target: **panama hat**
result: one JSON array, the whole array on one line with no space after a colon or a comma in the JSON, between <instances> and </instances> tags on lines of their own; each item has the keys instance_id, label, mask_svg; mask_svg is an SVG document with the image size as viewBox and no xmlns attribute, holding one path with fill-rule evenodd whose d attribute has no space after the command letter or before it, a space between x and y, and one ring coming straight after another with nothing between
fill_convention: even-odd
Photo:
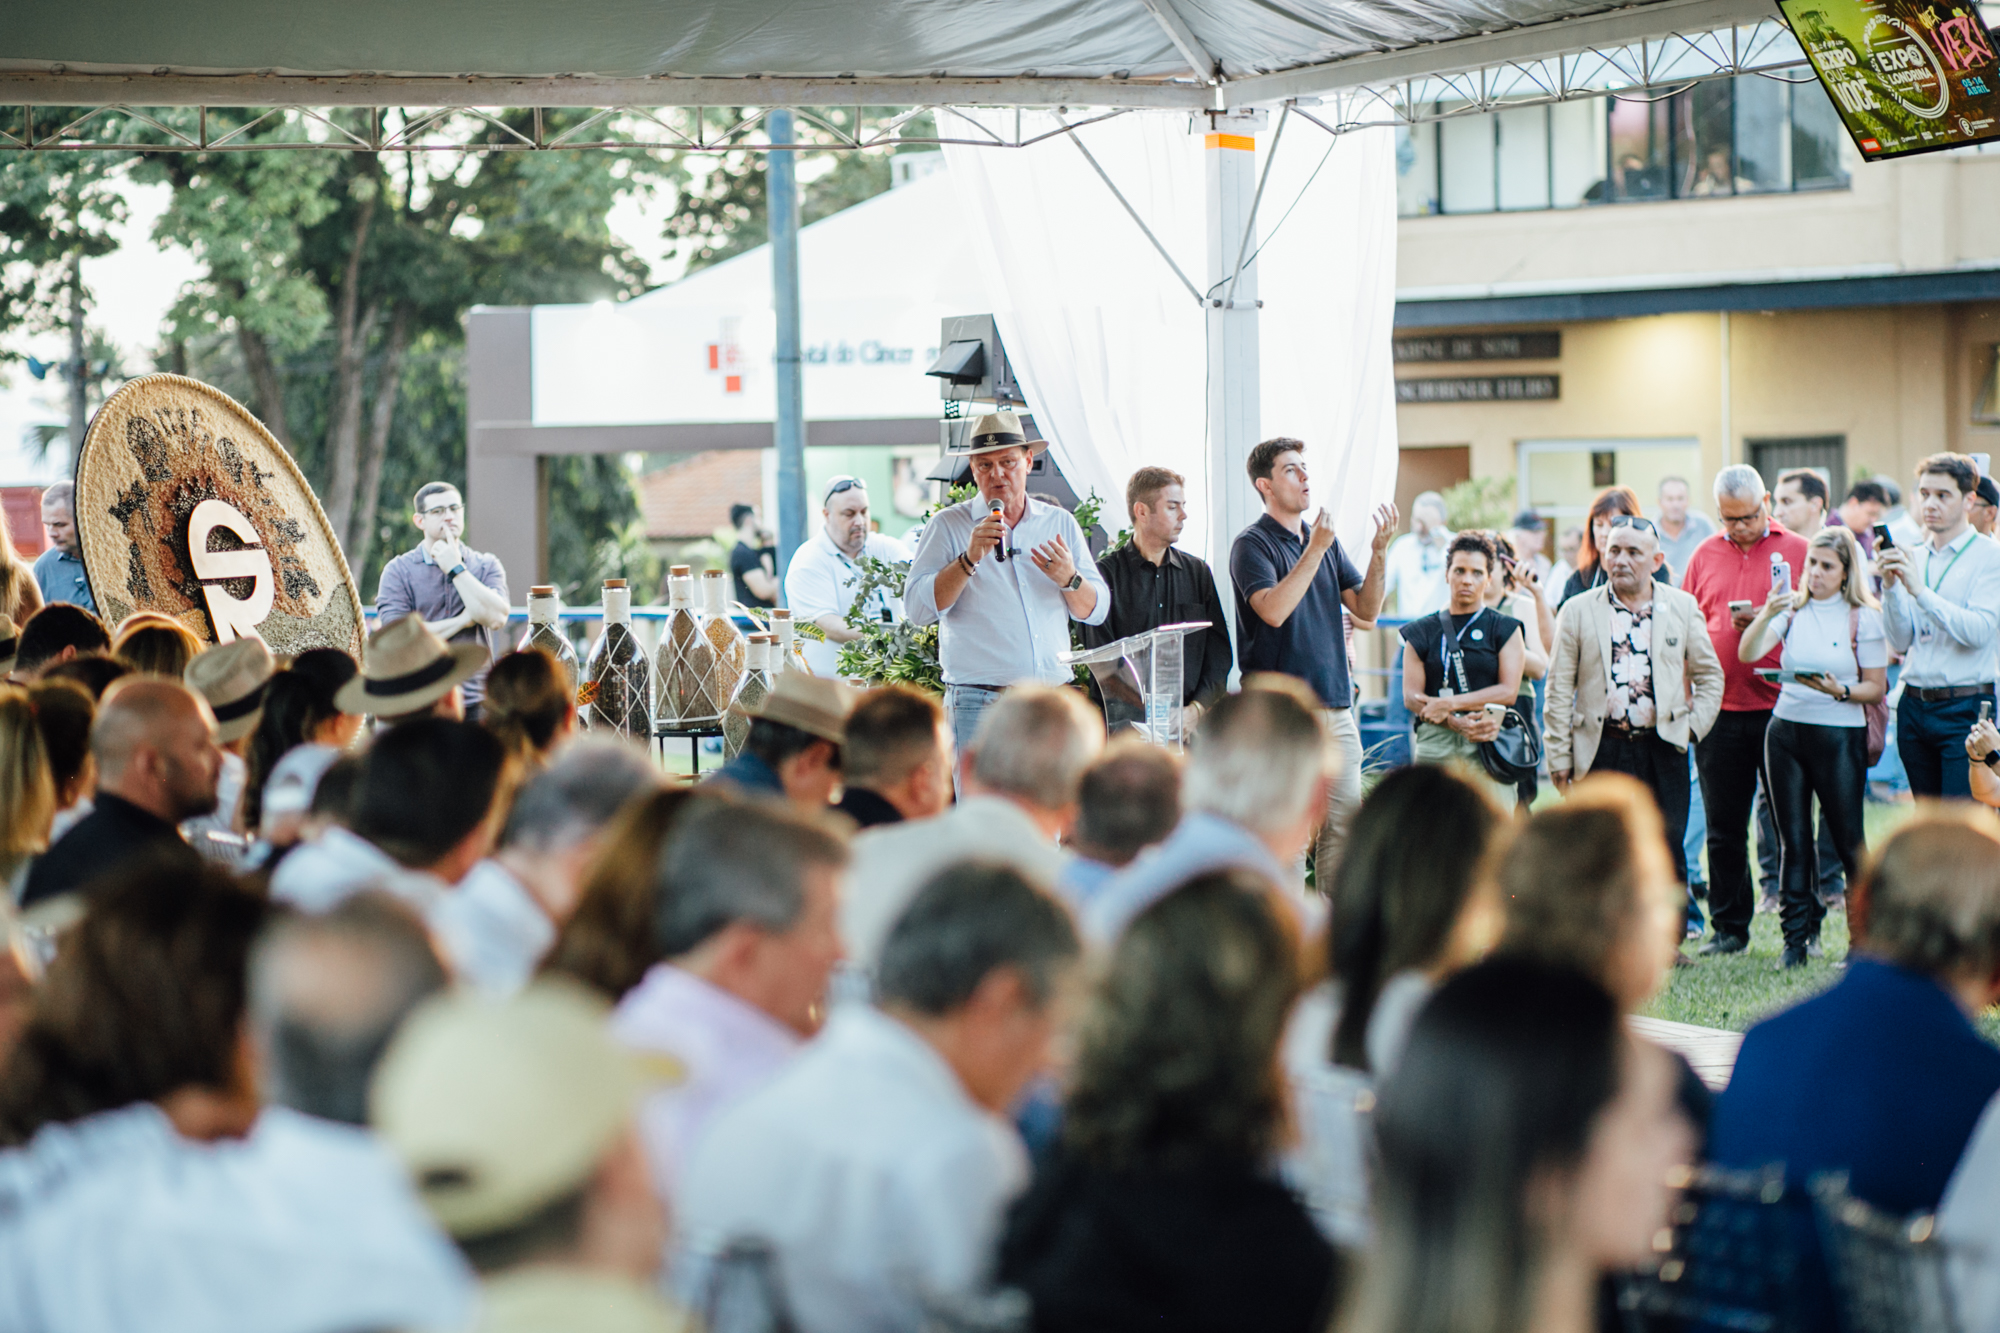
<instances>
[{"instance_id":1,"label":"panama hat","mask_svg":"<svg viewBox=\"0 0 2000 1333\"><path fill-rule=\"evenodd\" d=\"M0 613L0 677L13 671L18 651L19 639L19 628L10 617Z\"/></svg>"},{"instance_id":2,"label":"panama hat","mask_svg":"<svg viewBox=\"0 0 2000 1333\"><path fill-rule=\"evenodd\" d=\"M259 723L269 682L275 671L275 661L267 646L257 637L248 634L228 644L209 648L196 655L183 672L184 683L207 701L217 723L216 740L226 745L253 732Z\"/></svg>"},{"instance_id":3,"label":"panama hat","mask_svg":"<svg viewBox=\"0 0 2000 1333\"><path fill-rule=\"evenodd\" d=\"M947 449L947 457L968 457L1012 447L1027 447L1031 456L1041 454L1049 445L1044 439L1028 439L1019 418L1014 412L1003 410L979 417L964 438L964 444Z\"/></svg>"},{"instance_id":4,"label":"panama hat","mask_svg":"<svg viewBox=\"0 0 2000 1333\"><path fill-rule=\"evenodd\" d=\"M770 692L759 702L748 707L732 706L731 710L741 715L788 725L838 745L844 744L846 720L857 702L856 691L837 681L796 671L785 671L775 677Z\"/></svg>"},{"instance_id":5,"label":"panama hat","mask_svg":"<svg viewBox=\"0 0 2000 1333\"><path fill-rule=\"evenodd\" d=\"M434 999L407 1019L387 1050L371 1089L371 1121L383 1141L405 1164L427 1209L448 1233L473 1238L506 1229L585 1185L629 1125L642 1096L685 1078L685 1069L669 1058L621 1048L607 1032L605 1005L568 982L545 979L502 1001L467 991Z\"/></svg>"},{"instance_id":6,"label":"panama hat","mask_svg":"<svg viewBox=\"0 0 2000 1333\"><path fill-rule=\"evenodd\" d=\"M335 705L346 714L394 717L411 713L430 705L485 666L490 658L487 648L477 643L447 644L426 626L420 616L409 615L380 629L369 638L362 672L337 691Z\"/></svg>"}]
</instances>

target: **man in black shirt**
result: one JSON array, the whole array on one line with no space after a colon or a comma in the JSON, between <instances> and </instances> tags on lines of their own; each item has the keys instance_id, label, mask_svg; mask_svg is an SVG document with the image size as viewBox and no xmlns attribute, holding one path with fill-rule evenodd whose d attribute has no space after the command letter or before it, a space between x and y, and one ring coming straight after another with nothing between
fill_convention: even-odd
<instances>
[{"instance_id":1,"label":"man in black shirt","mask_svg":"<svg viewBox=\"0 0 2000 1333\"><path fill-rule=\"evenodd\" d=\"M1132 528L1130 541L1097 562L1112 594L1109 614L1101 625L1079 627L1086 647L1096 647L1164 625L1205 621L1210 629L1184 638L1183 704L1205 705L1226 689L1232 647L1215 580L1207 563L1173 545L1187 522L1183 476L1163 468L1146 466L1132 475L1125 491ZM1144 721L1141 706L1109 699L1106 703L1106 720L1112 725Z\"/></svg>"},{"instance_id":2,"label":"man in black shirt","mask_svg":"<svg viewBox=\"0 0 2000 1333\"><path fill-rule=\"evenodd\" d=\"M730 564L736 600L748 608L770 608L776 605L778 586L775 570L776 552L768 535L759 524L755 507L739 503L732 506L730 515L738 540L731 553Z\"/></svg>"},{"instance_id":3,"label":"man in black shirt","mask_svg":"<svg viewBox=\"0 0 2000 1333\"><path fill-rule=\"evenodd\" d=\"M215 811L222 754L214 739L215 723L207 704L178 681L137 675L112 684L93 724L89 743L99 771L93 809L30 867L22 900L23 907L88 887L125 864L148 855L175 858L195 867L199 858L178 833L179 822Z\"/></svg>"}]
</instances>

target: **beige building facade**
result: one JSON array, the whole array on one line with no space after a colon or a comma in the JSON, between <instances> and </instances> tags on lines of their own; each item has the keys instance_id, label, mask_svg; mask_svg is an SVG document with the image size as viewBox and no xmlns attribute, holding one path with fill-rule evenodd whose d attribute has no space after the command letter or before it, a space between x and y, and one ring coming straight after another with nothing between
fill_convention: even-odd
<instances>
[{"instance_id":1,"label":"beige building facade","mask_svg":"<svg viewBox=\"0 0 2000 1333\"><path fill-rule=\"evenodd\" d=\"M1597 488L1612 481L1633 486L1650 513L1661 476L1688 477L1699 506L1713 513L1709 479L1727 463L1824 468L1838 495L1857 474L1883 472L1906 485L1918 458L1940 449L2000 455L1994 351L2000 346L2000 153L1967 151L1868 165L1844 142L1829 139L1810 84L1785 96L1798 113L1789 133L1749 119L1753 93L1665 103L1651 147L1620 132L1628 104L1596 104L1610 127L1591 136L1576 110L1566 139L1559 116L1486 115L1489 132L1462 124L1420 128L1406 137L1398 264L1398 424L1407 480L1432 485L1463 475L1515 479L1517 499L1563 524L1578 518ZM1772 153L1753 163L1748 150L1776 141L1792 162L1819 151L1810 181ZM1546 206L1560 196L1532 175L1571 182L1572 207ZM1536 206L1501 210L1510 197Z\"/></svg>"}]
</instances>

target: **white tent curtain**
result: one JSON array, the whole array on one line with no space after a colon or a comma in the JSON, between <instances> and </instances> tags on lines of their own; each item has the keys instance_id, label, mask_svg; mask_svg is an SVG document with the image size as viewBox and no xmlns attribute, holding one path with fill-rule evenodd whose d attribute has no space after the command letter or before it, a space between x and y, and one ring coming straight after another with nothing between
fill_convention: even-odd
<instances>
[{"instance_id":1,"label":"white tent curtain","mask_svg":"<svg viewBox=\"0 0 2000 1333\"><path fill-rule=\"evenodd\" d=\"M1213 511L1208 489L1205 321L1201 307L1067 135L1016 151L946 146L947 159L1002 338L1029 404L1059 464L1079 491L1105 497L1107 529L1122 527L1124 483L1140 465L1165 466L1187 477L1191 515L1182 546L1204 552ZM1393 130L1360 131L1329 141L1322 130L1294 119L1278 148L1258 223L1260 239L1262 436L1292 435L1306 441L1317 502L1333 505L1344 544L1364 561L1371 507L1393 497L1397 451L1390 359L1396 237ZM1130 114L1077 131L1092 155L1198 290L1205 285L1204 125L1177 114ZM1260 135L1260 170L1272 136ZM1216 460L1217 466L1241 467L1241 457Z\"/></svg>"}]
</instances>

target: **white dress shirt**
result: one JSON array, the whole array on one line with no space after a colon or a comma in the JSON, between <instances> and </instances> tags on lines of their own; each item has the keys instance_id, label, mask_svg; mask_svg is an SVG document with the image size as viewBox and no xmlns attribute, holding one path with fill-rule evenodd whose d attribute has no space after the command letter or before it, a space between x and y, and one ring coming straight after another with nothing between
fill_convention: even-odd
<instances>
[{"instance_id":1,"label":"white dress shirt","mask_svg":"<svg viewBox=\"0 0 2000 1333\"><path fill-rule=\"evenodd\" d=\"M454 975L496 998L508 997L526 986L541 959L556 940L556 928L529 889L499 862L491 858L480 861L452 891L442 894L428 920Z\"/></svg>"},{"instance_id":2,"label":"white dress shirt","mask_svg":"<svg viewBox=\"0 0 2000 1333\"><path fill-rule=\"evenodd\" d=\"M366 1131L275 1108L265 1109L249 1138L205 1143L182 1138L152 1103L141 1103L67 1124L46 1126L27 1146L0 1153L0 1329L20 1333L319 1333L334 1329L464 1328L473 1312L474 1282L465 1262L425 1214L399 1164Z\"/></svg>"},{"instance_id":3,"label":"white dress shirt","mask_svg":"<svg viewBox=\"0 0 2000 1333\"><path fill-rule=\"evenodd\" d=\"M840 928L849 968L872 975L892 927L922 886L946 866L972 859L998 860L1015 868L1040 887L1053 893L1071 854L1060 848L1020 806L1002 796L983 795L966 798L935 818L907 821L868 829L854 837L840 905Z\"/></svg>"},{"instance_id":4,"label":"white dress shirt","mask_svg":"<svg viewBox=\"0 0 2000 1333\"><path fill-rule=\"evenodd\" d=\"M1906 550L1913 582L1918 590L1914 593L1899 580L1883 592L1884 623L1890 647L1904 655L1900 679L1904 685L1925 688L1989 685L1994 681L1994 646L2000 615L2000 544L1984 540L1970 527L1945 550L1936 550L1928 543Z\"/></svg>"},{"instance_id":5,"label":"white dress shirt","mask_svg":"<svg viewBox=\"0 0 2000 1333\"><path fill-rule=\"evenodd\" d=\"M988 516L987 502L978 495L939 511L924 528L906 585L905 599L910 620L919 626L939 623L941 672L947 685L1007 686L1027 680L1060 685L1073 679L1073 671L1058 658L1071 650L1068 626L1071 617L1060 587L1034 564L1031 549L1062 537L1085 583L1096 590L1096 603L1080 623L1098 626L1109 616L1110 593L1073 515L1059 506L1030 496L1021 523L1005 535L1008 558L1002 561L995 550L981 559L952 606L940 613L934 596L937 574L969 549L972 530Z\"/></svg>"},{"instance_id":6,"label":"white dress shirt","mask_svg":"<svg viewBox=\"0 0 2000 1333\"><path fill-rule=\"evenodd\" d=\"M828 536L823 524L793 555L784 580L785 597L797 623L814 621L827 615L846 616L862 577L859 567ZM800 635L797 640L814 675L836 677L840 645ZM864 540L861 556L894 563L913 560L913 553L902 541L881 533L869 533ZM892 620L905 619L903 601L878 588L870 596L866 611L870 618L880 619L885 609Z\"/></svg>"},{"instance_id":7,"label":"white dress shirt","mask_svg":"<svg viewBox=\"0 0 2000 1333\"><path fill-rule=\"evenodd\" d=\"M365 890L382 890L408 903L429 921L450 888L436 877L406 868L383 851L347 829L336 825L327 828L318 839L295 849L280 862L271 880L271 897L310 913L326 913L350 896Z\"/></svg>"},{"instance_id":8,"label":"white dress shirt","mask_svg":"<svg viewBox=\"0 0 2000 1333\"><path fill-rule=\"evenodd\" d=\"M684 1252L675 1274L684 1291L699 1291L710 1259L736 1237L760 1236L774 1247L790 1304L803 1333L915 1333L926 1326L924 1311L972 1298L985 1288L1006 1208L1028 1183L1028 1156L1011 1126L972 1101L946 1062L908 1026L867 1005L838 1008L824 1033L769 1084L717 1118L699 1147L680 1194Z\"/></svg>"},{"instance_id":9,"label":"white dress shirt","mask_svg":"<svg viewBox=\"0 0 2000 1333\"><path fill-rule=\"evenodd\" d=\"M1264 843L1251 831L1214 813L1199 810L1187 812L1165 840L1145 850L1098 891L1083 915L1084 936L1095 946L1111 947L1134 918L1175 888L1200 875L1227 870L1244 870L1269 880L1299 912L1302 923L1309 926L1324 913L1323 898L1307 894L1297 873L1281 864Z\"/></svg>"},{"instance_id":10,"label":"white dress shirt","mask_svg":"<svg viewBox=\"0 0 2000 1333\"><path fill-rule=\"evenodd\" d=\"M659 963L621 1001L611 1018L611 1034L625 1046L668 1054L686 1069L683 1081L650 1094L641 1107L639 1125L658 1195L677 1210L676 1195L687 1165L717 1110L760 1088L794 1058L804 1042L796 1032L745 1001L670 963Z\"/></svg>"},{"instance_id":11,"label":"white dress shirt","mask_svg":"<svg viewBox=\"0 0 2000 1333\"><path fill-rule=\"evenodd\" d=\"M1454 534L1439 528L1428 542L1413 531L1393 539L1385 553L1385 605L1390 605L1387 598L1393 594L1397 614L1408 619L1443 609L1448 596L1445 580L1446 552Z\"/></svg>"},{"instance_id":12,"label":"white dress shirt","mask_svg":"<svg viewBox=\"0 0 2000 1333\"><path fill-rule=\"evenodd\" d=\"M1284 1175L1305 1201L1324 1234L1335 1243L1352 1248L1366 1247L1371 1231L1369 1160L1372 1152L1372 1114L1376 1081L1390 1073L1407 1043L1409 1031L1434 986L1421 972L1403 971L1386 980L1370 1014L1365 1039L1372 1073L1333 1064L1331 1056L1332 1037L1341 1015L1342 997L1338 982L1324 982L1302 997L1289 1023L1281 1050L1300 1136L1283 1161Z\"/></svg>"}]
</instances>

